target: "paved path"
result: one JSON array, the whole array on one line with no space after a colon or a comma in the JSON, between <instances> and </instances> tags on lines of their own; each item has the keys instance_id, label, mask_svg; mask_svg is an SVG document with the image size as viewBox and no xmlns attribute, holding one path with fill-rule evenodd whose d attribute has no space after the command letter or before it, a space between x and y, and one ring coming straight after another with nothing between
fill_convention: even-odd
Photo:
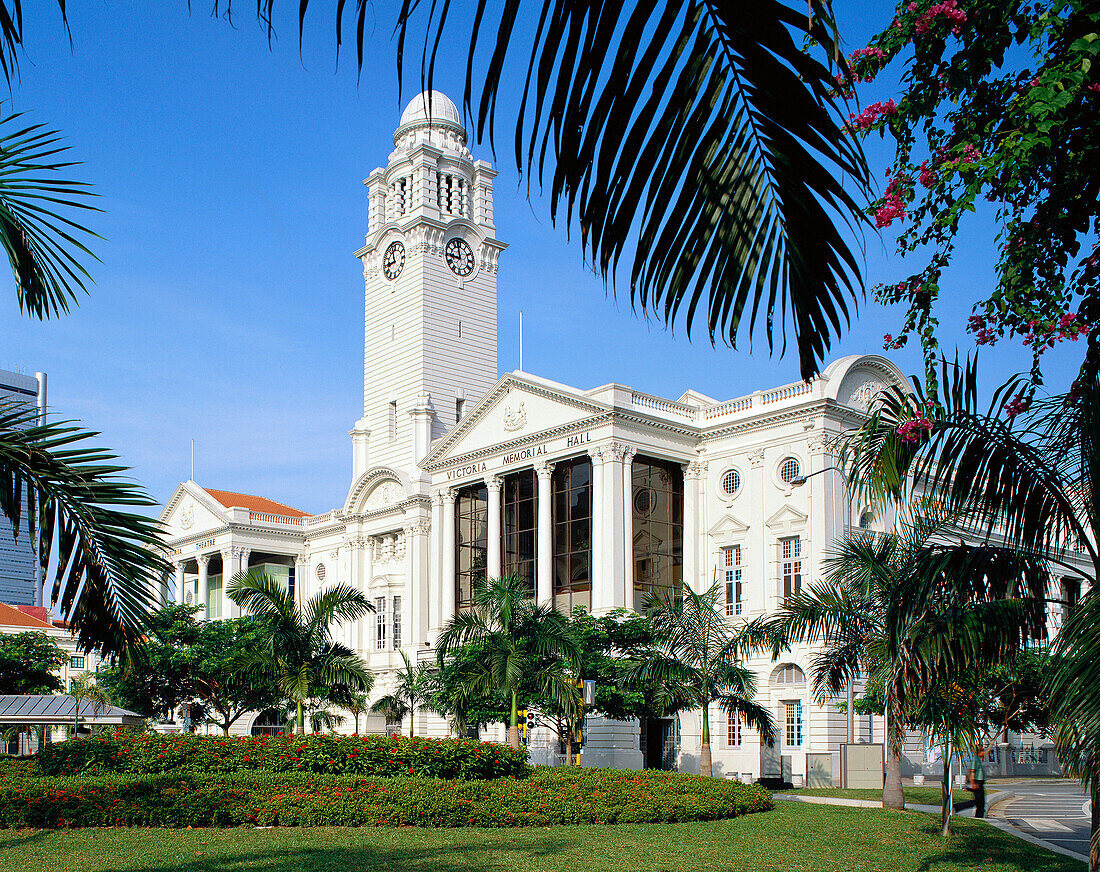
<instances>
[{"instance_id":1,"label":"paved path","mask_svg":"<svg viewBox=\"0 0 1100 872\"><path fill-rule=\"evenodd\" d=\"M1065 849L1087 857L1090 831L1090 804L1080 784L1075 782L1041 783L997 784L996 790L1011 790L1014 795L998 802L989 809L988 816L994 820L1000 820L1030 835L1044 840Z\"/></svg>"}]
</instances>

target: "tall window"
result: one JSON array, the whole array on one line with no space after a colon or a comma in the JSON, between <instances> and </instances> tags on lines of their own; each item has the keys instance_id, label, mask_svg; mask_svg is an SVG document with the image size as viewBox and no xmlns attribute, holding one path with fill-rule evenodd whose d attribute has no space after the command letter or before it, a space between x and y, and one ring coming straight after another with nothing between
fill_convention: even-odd
<instances>
[{"instance_id":1,"label":"tall window","mask_svg":"<svg viewBox=\"0 0 1100 872\"><path fill-rule=\"evenodd\" d=\"M741 545L733 545L722 549L723 568L725 581L726 603L726 616L741 615L743 610L742 591Z\"/></svg>"},{"instance_id":2,"label":"tall window","mask_svg":"<svg viewBox=\"0 0 1100 872\"><path fill-rule=\"evenodd\" d=\"M568 615L575 606L591 607L592 470L590 460L585 456L557 464L552 479L554 533L553 538L553 588L555 608Z\"/></svg>"},{"instance_id":3,"label":"tall window","mask_svg":"<svg viewBox=\"0 0 1100 872\"><path fill-rule=\"evenodd\" d=\"M779 540L782 589L782 595L784 600L800 592L802 579L802 555L801 540L799 536L783 538Z\"/></svg>"},{"instance_id":4,"label":"tall window","mask_svg":"<svg viewBox=\"0 0 1100 872\"><path fill-rule=\"evenodd\" d=\"M785 702L785 732L784 739L786 747L802 747L802 706L801 701Z\"/></svg>"},{"instance_id":5,"label":"tall window","mask_svg":"<svg viewBox=\"0 0 1100 872\"><path fill-rule=\"evenodd\" d=\"M205 616L208 619L220 619L223 613L222 580L222 574L208 575L207 584L208 601Z\"/></svg>"},{"instance_id":6,"label":"tall window","mask_svg":"<svg viewBox=\"0 0 1100 872\"><path fill-rule=\"evenodd\" d=\"M1062 596L1061 613L1063 622L1067 620L1072 615L1080 601L1081 591L1081 583L1079 579L1069 578L1063 578L1061 581L1061 592Z\"/></svg>"},{"instance_id":7,"label":"tall window","mask_svg":"<svg viewBox=\"0 0 1100 872\"><path fill-rule=\"evenodd\" d=\"M487 562L487 489L484 483L461 489L456 498L456 609L469 608L472 604L474 586L485 578Z\"/></svg>"},{"instance_id":8,"label":"tall window","mask_svg":"<svg viewBox=\"0 0 1100 872\"><path fill-rule=\"evenodd\" d=\"M377 597L375 600L376 624L376 648L382 651L386 646L386 629L387 623L385 611L385 597Z\"/></svg>"},{"instance_id":9,"label":"tall window","mask_svg":"<svg viewBox=\"0 0 1100 872\"><path fill-rule=\"evenodd\" d=\"M640 606L645 593L659 594L678 590L682 582L684 483L682 467L676 463L638 456L632 464L633 557L636 604Z\"/></svg>"},{"instance_id":10,"label":"tall window","mask_svg":"<svg viewBox=\"0 0 1100 872\"><path fill-rule=\"evenodd\" d=\"M390 441L395 441L397 437L397 400L389 402L388 409L388 428Z\"/></svg>"},{"instance_id":11,"label":"tall window","mask_svg":"<svg viewBox=\"0 0 1100 872\"><path fill-rule=\"evenodd\" d=\"M393 648L396 650L401 648L402 644L402 605L401 596L394 596L392 602L392 632Z\"/></svg>"},{"instance_id":12,"label":"tall window","mask_svg":"<svg viewBox=\"0 0 1100 872\"><path fill-rule=\"evenodd\" d=\"M739 714L727 714L727 728L726 733L727 747L734 748L741 747L742 743L742 722Z\"/></svg>"},{"instance_id":13,"label":"tall window","mask_svg":"<svg viewBox=\"0 0 1100 872\"><path fill-rule=\"evenodd\" d=\"M516 574L527 581L530 591L534 596L536 579L537 491L536 473L532 468L504 476L502 499L502 536L503 550L502 569L505 574Z\"/></svg>"}]
</instances>

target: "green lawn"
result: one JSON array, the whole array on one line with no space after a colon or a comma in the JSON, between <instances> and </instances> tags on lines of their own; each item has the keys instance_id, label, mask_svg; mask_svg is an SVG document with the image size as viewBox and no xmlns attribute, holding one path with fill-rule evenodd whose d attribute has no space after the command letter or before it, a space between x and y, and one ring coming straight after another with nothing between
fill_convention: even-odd
<instances>
[{"instance_id":1,"label":"green lawn","mask_svg":"<svg viewBox=\"0 0 1100 872\"><path fill-rule=\"evenodd\" d=\"M785 794L834 797L853 799L882 801L882 789L805 788L796 789L776 791ZM941 801L941 789L938 784L933 786L905 786L904 792L906 803L939 805ZM952 793L955 803L974 799L970 791L957 789ZM996 790L987 786L987 795Z\"/></svg>"},{"instance_id":2,"label":"green lawn","mask_svg":"<svg viewBox=\"0 0 1100 872\"><path fill-rule=\"evenodd\" d=\"M958 820L956 834L948 841L939 838L935 819L929 815L778 802L775 810L727 821L689 824L597 826L485 830L359 829L198 829L194 830L114 829L59 831L0 831L0 854L5 872L183 872L257 870L264 872L354 872L371 869L398 872L597 872L693 872L700 869L727 872L852 872L1082 872L1083 865L1024 843L975 820Z\"/></svg>"}]
</instances>

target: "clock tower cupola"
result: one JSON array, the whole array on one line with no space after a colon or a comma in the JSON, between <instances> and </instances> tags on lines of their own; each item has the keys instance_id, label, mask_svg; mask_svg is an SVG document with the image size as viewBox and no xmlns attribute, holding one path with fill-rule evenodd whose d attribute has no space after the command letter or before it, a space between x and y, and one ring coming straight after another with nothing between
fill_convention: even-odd
<instances>
[{"instance_id":1,"label":"clock tower cupola","mask_svg":"<svg viewBox=\"0 0 1100 872\"><path fill-rule=\"evenodd\" d=\"M455 104L438 90L419 94L406 106L393 139L395 147L385 168L374 169L366 181L369 192L369 223L365 246L356 253L363 265L365 281L364 415L353 430L355 479L372 466L385 465L406 471L412 480L426 480L417 464L427 452L431 441L444 434L497 380L496 281L499 256L506 246L496 239L493 218L493 169L487 161L474 160L467 146L467 135Z\"/></svg>"}]
</instances>

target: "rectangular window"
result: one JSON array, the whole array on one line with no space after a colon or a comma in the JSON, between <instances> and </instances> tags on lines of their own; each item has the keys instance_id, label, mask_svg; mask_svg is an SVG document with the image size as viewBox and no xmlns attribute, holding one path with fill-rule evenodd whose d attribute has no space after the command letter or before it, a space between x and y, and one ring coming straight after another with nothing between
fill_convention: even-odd
<instances>
[{"instance_id":1,"label":"rectangular window","mask_svg":"<svg viewBox=\"0 0 1100 872\"><path fill-rule=\"evenodd\" d=\"M397 437L397 400L389 402L388 415L388 428L390 441L395 441Z\"/></svg>"},{"instance_id":2,"label":"rectangular window","mask_svg":"<svg viewBox=\"0 0 1100 872\"><path fill-rule=\"evenodd\" d=\"M392 630L393 648L396 650L402 647L402 609L401 596L394 596L392 603Z\"/></svg>"},{"instance_id":3,"label":"rectangular window","mask_svg":"<svg viewBox=\"0 0 1100 872\"><path fill-rule=\"evenodd\" d=\"M794 748L802 746L802 706L801 701L785 702L785 746Z\"/></svg>"},{"instance_id":4,"label":"rectangular window","mask_svg":"<svg viewBox=\"0 0 1100 872\"><path fill-rule=\"evenodd\" d=\"M782 583L782 595L784 600L800 592L802 577L802 558L801 540L799 536L795 536L780 539L780 556Z\"/></svg>"},{"instance_id":5,"label":"rectangular window","mask_svg":"<svg viewBox=\"0 0 1100 872\"><path fill-rule=\"evenodd\" d=\"M501 514L503 550L502 570L505 575L516 574L526 581L533 597L535 590L537 550L537 483L535 470L530 469L504 476L502 492L502 510Z\"/></svg>"},{"instance_id":6,"label":"rectangular window","mask_svg":"<svg viewBox=\"0 0 1100 872\"><path fill-rule=\"evenodd\" d=\"M208 602L205 616L209 619L220 619L223 614L223 595L222 591L223 587L221 574L208 575L207 584Z\"/></svg>"},{"instance_id":7,"label":"rectangular window","mask_svg":"<svg viewBox=\"0 0 1100 872\"><path fill-rule=\"evenodd\" d=\"M461 489L456 498L455 520L456 574L456 609L461 610L472 607L474 587L485 578L487 565L487 488L483 483Z\"/></svg>"},{"instance_id":8,"label":"rectangular window","mask_svg":"<svg viewBox=\"0 0 1100 872\"><path fill-rule=\"evenodd\" d=\"M726 599L726 616L741 615L743 610L742 585L741 545L722 548L723 556L723 569L725 581Z\"/></svg>"},{"instance_id":9,"label":"rectangular window","mask_svg":"<svg viewBox=\"0 0 1100 872\"><path fill-rule=\"evenodd\" d=\"M741 747L742 743L742 724L740 715L734 714L727 714L727 747L734 748Z\"/></svg>"},{"instance_id":10,"label":"rectangular window","mask_svg":"<svg viewBox=\"0 0 1100 872\"><path fill-rule=\"evenodd\" d=\"M382 651L386 646L386 628L387 624L385 610L385 597L377 597L375 600L376 622L376 648Z\"/></svg>"},{"instance_id":11,"label":"rectangular window","mask_svg":"<svg viewBox=\"0 0 1100 872\"><path fill-rule=\"evenodd\" d=\"M592 512L591 462L587 456L557 463L552 478L552 522L553 592L555 608L568 616L575 607L591 608L591 558Z\"/></svg>"},{"instance_id":12,"label":"rectangular window","mask_svg":"<svg viewBox=\"0 0 1100 872\"><path fill-rule=\"evenodd\" d=\"M70 669L76 669L81 670L85 668L85 658L82 656L74 656L76 655L70 657L69 664Z\"/></svg>"},{"instance_id":13,"label":"rectangular window","mask_svg":"<svg viewBox=\"0 0 1100 872\"><path fill-rule=\"evenodd\" d=\"M629 549L633 543L632 565L634 569L634 602L626 605L640 608L644 606L646 594L658 596L678 593L682 584L683 558L684 478L681 464L638 455L631 464L632 538L626 541Z\"/></svg>"}]
</instances>

